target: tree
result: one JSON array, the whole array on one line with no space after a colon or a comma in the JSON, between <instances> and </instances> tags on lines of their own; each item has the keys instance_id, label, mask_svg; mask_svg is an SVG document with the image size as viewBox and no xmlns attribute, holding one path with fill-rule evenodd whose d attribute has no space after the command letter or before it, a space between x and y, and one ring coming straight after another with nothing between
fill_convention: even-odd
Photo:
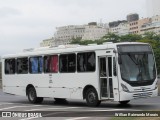
<instances>
[{"instance_id":1,"label":"tree","mask_svg":"<svg viewBox=\"0 0 160 120\"><path fill-rule=\"evenodd\" d=\"M156 34L155 32L146 32L145 34L144 32L144 37L142 38L147 39L153 40L160 41L160 34Z\"/></svg>"},{"instance_id":2,"label":"tree","mask_svg":"<svg viewBox=\"0 0 160 120\"><path fill-rule=\"evenodd\" d=\"M95 43L95 41L91 40L84 40L80 42L80 45L86 45Z\"/></svg>"},{"instance_id":3,"label":"tree","mask_svg":"<svg viewBox=\"0 0 160 120\"><path fill-rule=\"evenodd\" d=\"M105 42L118 42L120 37L117 35L113 33L110 33L106 34L106 35L102 37L102 40Z\"/></svg>"},{"instance_id":4,"label":"tree","mask_svg":"<svg viewBox=\"0 0 160 120\"><path fill-rule=\"evenodd\" d=\"M79 38L72 38L72 40L70 44L80 44L81 40L80 36Z\"/></svg>"},{"instance_id":5,"label":"tree","mask_svg":"<svg viewBox=\"0 0 160 120\"><path fill-rule=\"evenodd\" d=\"M157 69L157 73L160 74L160 42L156 40L152 40L147 38L147 40L145 36L145 39L137 41L138 42L149 43L152 47L154 52L156 64Z\"/></svg>"},{"instance_id":6,"label":"tree","mask_svg":"<svg viewBox=\"0 0 160 120\"><path fill-rule=\"evenodd\" d=\"M128 35L124 35L120 37L120 41L123 42L134 42L138 40L141 40L142 38L142 36L141 35L133 34L126 34Z\"/></svg>"}]
</instances>

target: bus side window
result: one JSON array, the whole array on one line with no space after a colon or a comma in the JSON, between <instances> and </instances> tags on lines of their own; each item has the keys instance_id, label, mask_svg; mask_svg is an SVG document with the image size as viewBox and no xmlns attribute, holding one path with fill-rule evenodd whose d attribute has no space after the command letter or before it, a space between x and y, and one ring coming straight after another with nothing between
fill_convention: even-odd
<instances>
[{"instance_id":1,"label":"bus side window","mask_svg":"<svg viewBox=\"0 0 160 120\"><path fill-rule=\"evenodd\" d=\"M80 72L94 72L95 70L95 53L93 52L87 52L85 53L78 53L77 58L77 71Z\"/></svg>"},{"instance_id":2,"label":"bus side window","mask_svg":"<svg viewBox=\"0 0 160 120\"><path fill-rule=\"evenodd\" d=\"M31 57L30 60L29 64L30 62L29 66L30 70L29 69L30 73L34 73L36 74L37 73L42 73L43 62L43 58L41 56L39 57Z\"/></svg>"},{"instance_id":3,"label":"bus side window","mask_svg":"<svg viewBox=\"0 0 160 120\"><path fill-rule=\"evenodd\" d=\"M60 55L59 62L60 67L59 65L60 72L64 73L62 72L75 72L76 70L76 55L74 54L63 54L65 55Z\"/></svg>"},{"instance_id":4,"label":"bus side window","mask_svg":"<svg viewBox=\"0 0 160 120\"><path fill-rule=\"evenodd\" d=\"M50 56L45 56L44 59L44 72L47 73L57 73L58 71L58 55L48 55Z\"/></svg>"},{"instance_id":5,"label":"bus side window","mask_svg":"<svg viewBox=\"0 0 160 120\"><path fill-rule=\"evenodd\" d=\"M87 53L87 71L95 71L95 53L94 52L91 52Z\"/></svg>"},{"instance_id":6,"label":"bus side window","mask_svg":"<svg viewBox=\"0 0 160 120\"><path fill-rule=\"evenodd\" d=\"M5 74L15 74L15 59L6 59L5 62Z\"/></svg>"},{"instance_id":7,"label":"bus side window","mask_svg":"<svg viewBox=\"0 0 160 120\"><path fill-rule=\"evenodd\" d=\"M17 61L17 73L20 74L27 74L28 72L28 58L26 57L24 58L18 58Z\"/></svg>"},{"instance_id":8,"label":"bus side window","mask_svg":"<svg viewBox=\"0 0 160 120\"><path fill-rule=\"evenodd\" d=\"M50 71L54 73L57 73L58 71L58 55L55 55L51 56L51 64L50 62L51 66Z\"/></svg>"}]
</instances>

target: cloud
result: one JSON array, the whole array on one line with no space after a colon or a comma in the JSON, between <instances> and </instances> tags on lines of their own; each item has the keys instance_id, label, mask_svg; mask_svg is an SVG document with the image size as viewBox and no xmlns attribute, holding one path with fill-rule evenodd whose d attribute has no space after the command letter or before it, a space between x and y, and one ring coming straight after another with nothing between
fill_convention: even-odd
<instances>
[{"instance_id":1,"label":"cloud","mask_svg":"<svg viewBox=\"0 0 160 120\"><path fill-rule=\"evenodd\" d=\"M0 10L0 18L8 17L11 16L15 16L16 14L16 16L21 14L22 13L18 10L14 8L6 7L1 7Z\"/></svg>"},{"instance_id":2,"label":"cloud","mask_svg":"<svg viewBox=\"0 0 160 120\"><path fill-rule=\"evenodd\" d=\"M68 25L86 24L93 21L99 22L101 18L104 23L110 22L116 20L126 19L126 15L132 12L136 12L145 17L145 0L88 0L1 0L0 3L0 55L7 53L13 53L21 50L25 48L35 47L39 46L40 42L45 39L52 37L57 27Z\"/></svg>"}]
</instances>

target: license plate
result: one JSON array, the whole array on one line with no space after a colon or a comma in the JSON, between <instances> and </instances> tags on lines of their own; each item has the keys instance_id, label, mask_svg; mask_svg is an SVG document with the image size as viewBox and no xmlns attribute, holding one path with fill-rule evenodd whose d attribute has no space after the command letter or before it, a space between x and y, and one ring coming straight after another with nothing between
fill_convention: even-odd
<instances>
[{"instance_id":1,"label":"license plate","mask_svg":"<svg viewBox=\"0 0 160 120\"><path fill-rule=\"evenodd\" d=\"M147 96L149 94L145 93L140 93L141 96Z\"/></svg>"}]
</instances>

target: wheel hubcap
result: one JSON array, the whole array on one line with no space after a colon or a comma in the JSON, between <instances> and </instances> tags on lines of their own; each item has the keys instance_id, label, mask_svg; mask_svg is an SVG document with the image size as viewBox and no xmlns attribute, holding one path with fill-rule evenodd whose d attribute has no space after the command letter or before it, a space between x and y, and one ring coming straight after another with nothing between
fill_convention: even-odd
<instances>
[{"instance_id":1,"label":"wheel hubcap","mask_svg":"<svg viewBox=\"0 0 160 120\"><path fill-rule=\"evenodd\" d=\"M96 98L95 94L92 92L88 94L88 100L90 103L94 103Z\"/></svg>"},{"instance_id":2,"label":"wheel hubcap","mask_svg":"<svg viewBox=\"0 0 160 120\"><path fill-rule=\"evenodd\" d=\"M35 95L34 91L30 91L29 97L31 101L32 100L33 101L35 97Z\"/></svg>"}]
</instances>

